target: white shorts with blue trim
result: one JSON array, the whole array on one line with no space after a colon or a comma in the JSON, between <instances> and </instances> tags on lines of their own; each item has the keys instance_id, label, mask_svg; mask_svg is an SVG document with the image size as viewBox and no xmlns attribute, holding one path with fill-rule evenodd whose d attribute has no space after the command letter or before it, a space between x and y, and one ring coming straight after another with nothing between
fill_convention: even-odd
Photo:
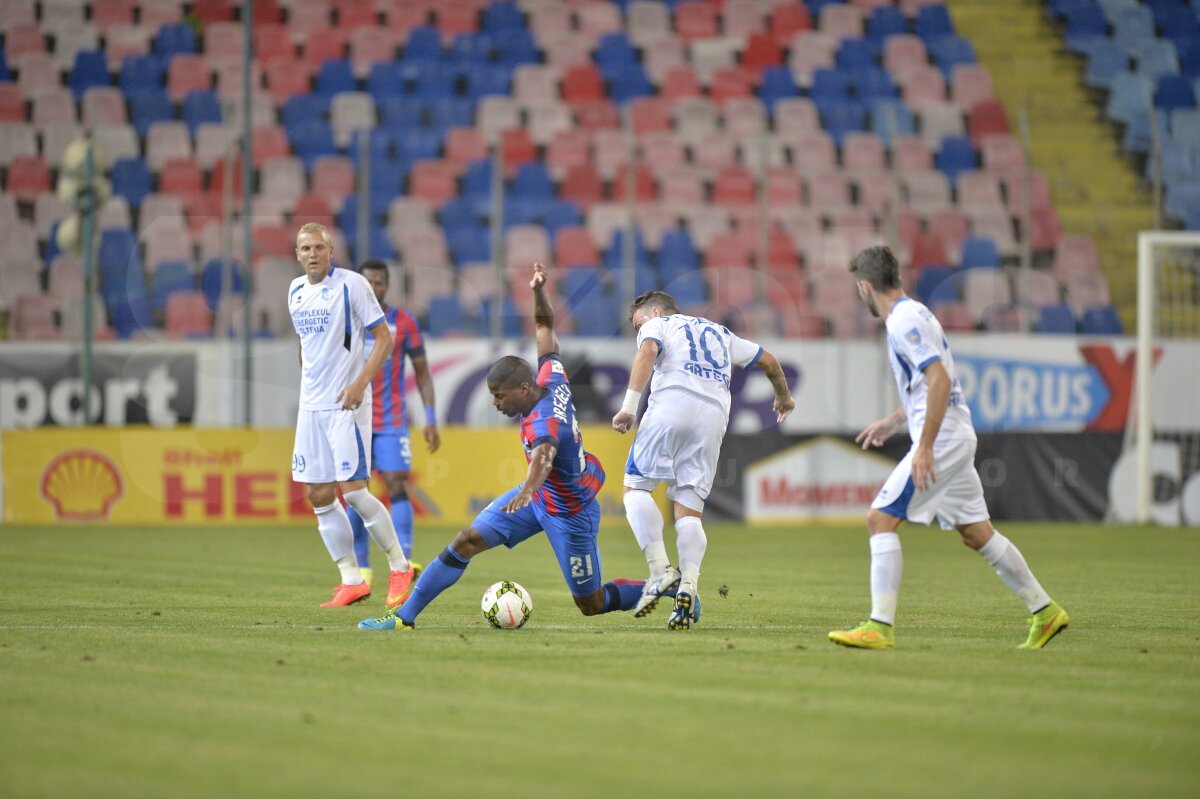
<instances>
[{"instance_id":1,"label":"white shorts with blue trim","mask_svg":"<svg viewBox=\"0 0 1200 799\"><path fill-rule=\"evenodd\" d=\"M905 521L928 525L936 518L943 528L949 529L989 519L980 479L974 465L977 442L974 438L935 439L933 469L935 480L925 491L917 490L912 480L911 463L915 449L915 445L897 465L870 506Z\"/></svg>"},{"instance_id":2,"label":"white shorts with blue trim","mask_svg":"<svg viewBox=\"0 0 1200 799\"><path fill-rule=\"evenodd\" d=\"M651 491L661 483L667 483L667 498L701 513L715 478L721 445L726 431L727 421L723 408L715 402L700 397L687 391L666 389L653 394L651 403L639 424L626 465L623 484L630 488Z\"/></svg>"},{"instance_id":3,"label":"white shorts with blue trim","mask_svg":"<svg viewBox=\"0 0 1200 799\"><path fill-rule=\"evenodd\" d=\"M366 404L357 411L341 410L298 411L292 466L293 481L314 484L351 481L368 479L370 466L368 455L371 451L371 405Z\"/></svg>"}]
</instances>

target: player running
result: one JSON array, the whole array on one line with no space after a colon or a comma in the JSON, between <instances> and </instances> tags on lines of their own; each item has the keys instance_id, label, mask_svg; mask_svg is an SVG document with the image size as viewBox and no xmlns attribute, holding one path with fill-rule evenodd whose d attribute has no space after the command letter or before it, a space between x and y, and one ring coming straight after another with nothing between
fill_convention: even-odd
<instances>
[{"instance_id":1,"label":"player running","mask_svg":"<svg viewBox=\"0 0 1200 799\"><path fill-rule=\"evenodd\" d=\"M756 343L740 338L721 325L704 318L682 315L674 298L661 291L649 291L634 299L629 316L637 336L637 353L631 367L629 385L621 410L613 417L612 427L623 434L633 425L643 390L649 380L652 395L629 452L624 479L624 503L629 523L648 563L650 574L634 612L639 617L651 612L661 597L675 594L675 607L667 628L686 631L700 616L700 599L697 589L700 567L708 544L701 518L716 472L719 453L728 424L732 366L747 368L759 362L775 390L774 410L781 424L795 407L779 360ZM673 501L680 569L669 565L663 538L663 517L649 492L664 481L668 485L667 498Z\"/></svg>"},{"instance_id":2,"label":"player running","mask_svg":"<svg viewBox=\"0 0 1200 799\"><path fill-rule=\"evenodd\" d=\"M506 355L494 364L486 377L495 408L506 416L520 417L520 435L528 462L526 480L491 502L423 571L408 601L381 618L364 620L357 625L363 630L409 630L428 604L459 580L473 556L502 544L510 549L544 530L558 560L565 581L579 610L586 616L633 608L642 594L644 582L620 579L602 584L598 539L600 508L595 498L606 476L598 459L585 451L576 422L570 385L558 353L559 344L554 331L554 312L544 288L547 274L542 264L535 264L530 286L533 291L538 359L537 373L521 358Z\"/></svg>"},{"instance_id":3,"label":"player running","mask_svg":"<svg viewBox=\"0 0 1200 799\"><path fill-rule=\"evenodd\" d=\"M368 465L366 454L371 449L370 398L365 391L392 349L392 339L382 311L366 279L352 271L332 267L333 250L327 228L317 223L306 223L297 232L296 255L306 274L290 283L287 301L294 327L300 339L302 378L292 466L292 480L307 484L306 495L316 514L320 535L343 578L324 607L349 605L367 598L371 592L354 558L351 522L335 494L336 483L347 503L363 517L367 530L389 559L390 572L387 602L390 606L404 601L411 587L413 573L399 542L386 507L367 491ZM364 359L364 330L371 333L375 345L370 358Z\"/></svg>"},{"instance_id":4,"label":"player running","mask_svg":"<svg viewBox=\"0 0 1200 799\"><path fill-rule=\"evenodd\" d=\"M1019 648L1040 649L1069 624L1068 613L1043 590L1016 545L992 527L974 460L977 438L955 371L953 358L941 325L927 307L907 297L901 287L898 262L889 248L878 246L861 251L849 264L862 300L874 316L885 318L889 357L902 403L892 414L869 425L855 438L864 448L881 445L907 421L913 445L882 487L867 515L871 556L870 577L872 608L869 619L854 629L830 631L828 639L843 646L885 650L894 647L893 626L903 565L898 529L904 520L927 525L936 517L944 529L957 529L964 544L977 551L1033 614L1029 636Z\"/></svg>"},{"instance_id":5,"label":"player running","mask_svg":"<svg viewBox=\"0 0 1200 799\"><path fill-rule=\"evenodd\" d=\"M440 445L436 414L434 386L425 355L423 338L415 318L403 309L387 306L385 299L389 286L388 266L382 260L369 259L360 268L381 307L394 344L380 371L372 381L372 423L371 466L381 474L391 502L391 517L399 542L407 557L412 558L414 517L407 487L412 458L405 393L405 356L411 361L425 413L424 437L429 453L435 453ZM360 515L351 507L348 512L354 535L354 550L357 562L368 585L372 582L368 533ZM374 338L366 339L365 353L368 359L373 352ZM419 575L422 567L414 562L414 575Z\"/></svg>"}]
</instances>

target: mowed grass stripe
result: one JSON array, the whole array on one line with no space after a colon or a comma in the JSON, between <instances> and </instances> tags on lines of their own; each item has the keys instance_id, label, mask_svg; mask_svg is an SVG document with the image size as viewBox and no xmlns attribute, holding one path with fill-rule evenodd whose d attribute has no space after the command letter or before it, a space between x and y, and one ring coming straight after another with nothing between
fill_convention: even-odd
<instances>
[{"instance_id":1,"label":"mowed grass stripe","mask_svg":"<svg viewBox=\"0 0 1200 799\"><path fill-rule=\"evenodd\" d=\"M666 631L667 605L643 621L622 613L586 620L574 608L546 542L481 555L461 580L423 615L414 634L365 634L352 625L382 608L382 592L350 609L318 609L337 578L313 529L0 528L0 796L463 796L498 791L528 797L609 796L619 791L686 796L1090 797L1193 796L1200 792L1200 629L1200 539L1194 530L1003 524L1047 587L1070 611L1073 625L1041 653L1015 651L1027 631L1024 610L976 555L939 530L913 529L904 533L906 568L895 652L859 652L830 646L824 633L862 620L869 609L865 532L847 528L762 529L710 524L701 623L687 634ZM514 632L491 630L478 614L482 589L498 579L516 579L531 590L536 608L527 628ZM628 531L612 527L601 534L604 576L642 577L645 566ZM454 531L421 527L417 536L417 559L433 558Z\"/></svg>"}]
</instances>

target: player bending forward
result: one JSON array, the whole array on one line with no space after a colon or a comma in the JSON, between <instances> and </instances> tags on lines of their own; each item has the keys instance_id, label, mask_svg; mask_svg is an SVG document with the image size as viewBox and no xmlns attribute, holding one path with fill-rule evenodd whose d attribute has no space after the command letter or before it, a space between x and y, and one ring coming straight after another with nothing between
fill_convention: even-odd
<instances>
[{"instance_id":1,"label":"player bending forward","mask_svg":"<svg viewBox=\"0 0 1200 799\"><path fill-rule=\"evenodd\" d=\"M736 336L726 328L705 318L682 315L673 296L660 291L649 291L637 297L630 307L630 318L637 336L637 350L623 407L613 418L612 427L623 434L632 427L643 390L649 380L652 394L627 458L624 480L624 502L629 523L649 565L650 575L634 612L639 617L651 612L661 597L675 594L675 607L667 628L684 631L701 617L697 583L707 543L701 517L715 474L720 450L728 424L732 366L748 367L760 363L775 391L774 409L781 424L795 406L779 361L759 345ZM664 520L650 492L663 481L668 484L667 497L673 501L680 570L669 565L663 538Z\"/></svg>"},{"instance_id":2,"label":"player bending forward","mask_svg":"<svg viewBox=\"0 0 1200 799\"><path fill-rule=\"evenodd\" d=\"M336 496L335 483L339 485L347 504L360 514L372 538L388 557L390 569L387 603L394 606L404 601L411 587L413 572L398 540L387 508L366 489L369 475L367 455L371 450L370 400L367 388L392 349L392 339L382 311L367 280L355 272L332 267L333 250L327 228L314 222L301 226L296 241L296 256L306 274L290 283L287 301L294 327L300 339L302 378L292 466L293 481L306 483L306 495L316 514L319 533L343 577L331 600L322 606L345 606L365 599L371 594L353 554L353 535L349 518ZM364 359L364 331L370 331L375 344L371 356Z\"/></svg>"},{"instance_id":3,"label":"player bending forward","mask_svg":"<svg viewBox=\"0 0 1200 799\"><path fill-rule=\"evenodd\" d=\"M606 478L598 458L585 452L576 421L570 386L558 354L558 343L554 330L554 313L544 289L546 269L537 263L530 284L533 291L538 363L536 379L532 367L520 357L506 356L494 363L486 379L496 409L507 416L520 418L520 437L529 463L525 481L491 502L468 528L458 533L446 549L424 569L409 599L400 608L380 618L363 620L358 626L363 630L411 630L418 615L441 593L458 581L474 555L502 544L510 549L544 530L555 553L567 585L579 610L586 616L633 608L642 594L644 582L620 579L602 584L598 538L600 510L595 498Z\"/></svg>"},{"instance_id":4,"label":"player bending forward","mask_svg":"<svg viewBox=\"0 0 1200 799\"><path fill-rule=\"evenodd\" d=\"M886 649L894 647L893 626L903 565L898 528L905 520L927 525L936 517L944 529L956 528L965 544L978 552L1033 614L1028 639L1019 648L1039 649L1069 625L1069 616L1042 588L1014 543L992 527L974 461L977 439L956 375L953 360L943 329L929 309L906 296L901 288L897 259L887 247L873 247L859 253L849 265L862 300L875 317L885 317L889 357L903 404L890 415L871 424L855 438L864 448L881 445L907 421L913 445L882 487L867 515L871 556L870 577L872 608L869 619L854 629L830 631L829 640L848 647Z\"/></svg>"}]
</instances>

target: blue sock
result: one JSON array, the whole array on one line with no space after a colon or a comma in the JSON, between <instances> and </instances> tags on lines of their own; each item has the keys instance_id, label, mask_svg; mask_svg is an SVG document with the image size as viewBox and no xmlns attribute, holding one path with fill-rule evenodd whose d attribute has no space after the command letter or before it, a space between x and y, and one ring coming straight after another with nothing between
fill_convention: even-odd
<instances>
[{"instance_id":1,"label":"blue sock","mask_svg":"<svg viewBox=\"0 0 1200 799\"><path fill-rule=\"evenodd\" d=\"M412 558L413 532L414 520L412 505L406 495L391 496L391 515L399 543L407 558Z\"/></svg>"},{"instance_id":2,"label":"blue sock","mask_svg":"<svg viewBox=\"0 0 1200 799\"><path fill-rule=\"evenodd\" d=\"M605 604L602 613L606 613L618 610L627 611L634 608L642 593L646 581L642 581L620 578L604 584L605 594Z\"/></svg>"},{"instance_id":3,"label":"blue sock","mask_svg":"<svg viewBox=\"0 0 1200 799\"><path fill-rule=\"evenodd\" d=\"M469 559L464 559L448 547L425 568L418 580L411 595L396 615L406 624L411 624L430 602L460 579L469 563Z\"/></svg>"},{"instance_id":4,"label":"blue sock","mask_svg":"<svg viewBox=\"0 0 1200 799\"><path fill-rule=\"evenodd\" d=\"M350 521L353 533L353 549L359 568L370 568L370 538L362 517L351 507L347 506L346 511Z\"/></svg>"}]
</instances>

